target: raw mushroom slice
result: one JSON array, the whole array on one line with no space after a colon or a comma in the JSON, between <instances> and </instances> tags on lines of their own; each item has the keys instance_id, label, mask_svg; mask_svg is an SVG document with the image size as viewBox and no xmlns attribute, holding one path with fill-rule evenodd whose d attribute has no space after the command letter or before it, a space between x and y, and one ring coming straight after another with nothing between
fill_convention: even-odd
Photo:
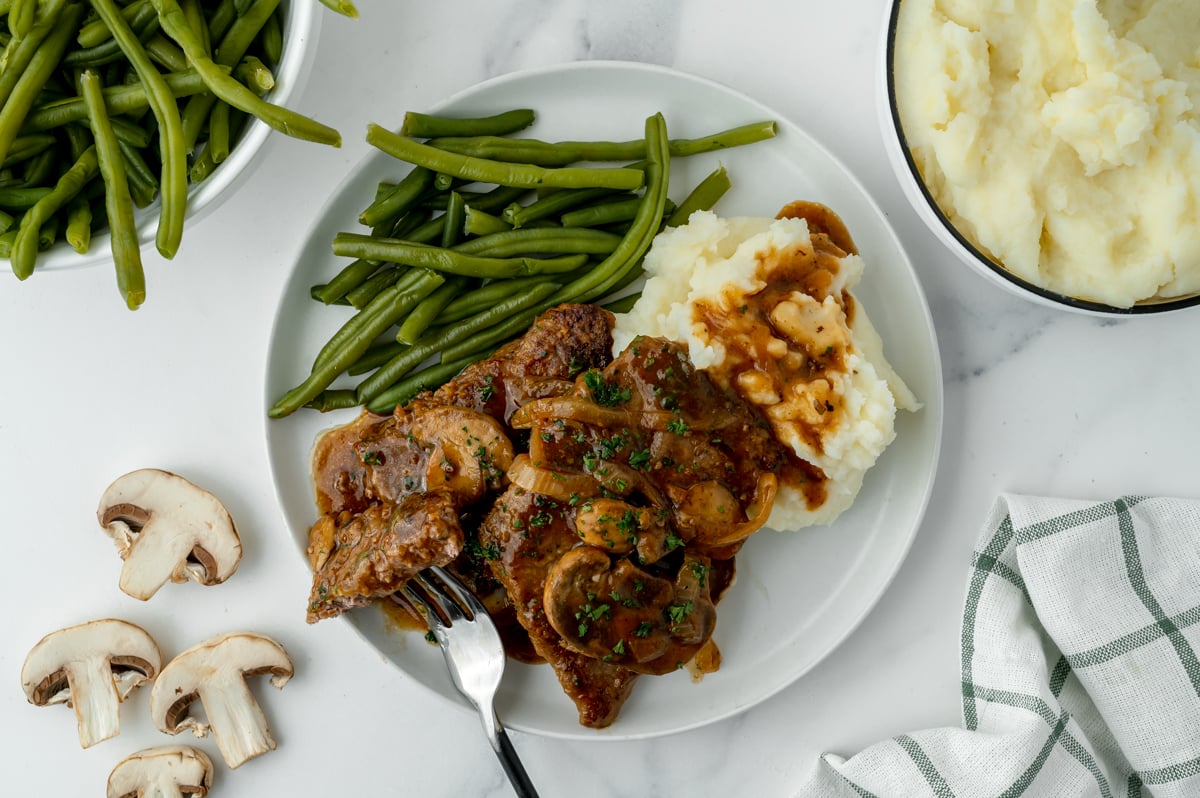
<instances>
[{"instance_id":1,"label":"raw mushroom slice","mask_svg":"<svg viewBox=\"0 0 1200 798\"><path fill-rule=\"evenodd\" d=\"M223 758L232 770L250 759L275 749L276 744L269 731L266 718L247 685L247 678L270 673L272 685L280 689L293 676L293 666L284 648L270 638L252 633L234 633L218 636L182 652L164 667L151 691L151 717L159 731L174 735L188 729L197 737L205 737L211 728ZM197 698L202 702L207 724L189 714L189 709Z\"/></svg>"},{"instance_id":2,"label":"raw mushroom slice","mask_svg":"<svg viewBox=\"0 0 1200 798\"><path fill-rule=\"evenodd\" d=\"M141 469L120 477L109 486L102 497L97 514L99 523L113 539L124 562L120 579L121 591L141 600L149 600L166 581L182 582L191 579L207 586L225 582L236 570L242 554L240 538L232 518L221 502L212 494L175 474L157 469Z\"/></svg>"},{"instance_id":3,"label":"raw mushroom slice","mask_svg":"<svg viewBox=\"0 0 1200 798\"><path fill-rule=\"evenodd\" d=\"M161 655L157 645L148 633L139 626L119 619L100 619L52 632L37 643L26 658L21 674L22 685L28 701L39 706L65 702L73 708L77 717L80 743L84 749L119 734L119 705L135 688L152 679L161 669Z\"/></svg>"},{"instance_id":4,"label":"raw mushroom slice","mask_svg":"<svg viewBox=\"0 0 1200 798\"><path fill-rule=\"evenodd\" d=\"M141 750L120 761L110 773L107 784L107 798L204 798L211 788L213 777L213 765L210 758L202 751L190 746L160 746Z\"/></svg>"}]
</instances>

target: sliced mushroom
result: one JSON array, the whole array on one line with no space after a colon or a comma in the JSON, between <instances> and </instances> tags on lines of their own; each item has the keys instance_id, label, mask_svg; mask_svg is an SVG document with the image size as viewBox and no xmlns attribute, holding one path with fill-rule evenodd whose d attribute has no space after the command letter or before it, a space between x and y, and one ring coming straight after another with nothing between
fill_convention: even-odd
<instances>
[{"instance_id":1,"label":"sliced mushroom","mask_svg":"<svg viewBox=\"0 0 1200 798\"><path fill-rule=\"evenodd\" d=\"M511 464L514 456L513 447L500 423L489 416L469 409L450 406L438 406L430 408L420 408L414 413L412 431L415 438L433 447L426 472L426 491L449 490L465 504L480 498L488 487L501 488L504 474Z\"/></svg>"},{"instance_id":2,"label":"sliced mushroom","mask_svg":"<svg viewBox=\"0 0 1200 798\"><path fill-rule=\"evenodd\" d=\"M107 784L107 798L204 798L211 787L213 778L213 765L210 758L201 750L188 746L160 746L141 750L120 761L110 773Z\"/></svg>"},{"instance_id":3,"label":"sliced mushroom","mask_svg":"<svg viewBox=\"0 0 1200 798\"><path fill-rule=\"evenodd\" d=\"M112 483L102 497L97 514L99 523L113 539L124 562L120 579L121 590L138 599L147 600L167 581L182 582L190 578L206 586L225 582L236 571L242 552L240 538L230 514L216 497L176 474L156 469L141 469L122 476Z\"/></svg>"},{"instance_id":4,"label":"sliced mushroom","mask_svg":"<svg viewBox=\"0 0 1200 798\"><path fill-rule=\"evenodd\" d=\"M575 522L577 532L583 542L614 554L625 554L636 550L641 564L650 564L657 561L671 549L666 530L660 520L666 513L657 511L652 508L636 507L622 500L602 497L586 501L577 512Z\"/></svg>"},{"instance_id":5,"label":"sliced mushroom","mask_svg":"<svg viewBox=\"0 0 1200 798\"><path fill-rule=\"evenodd\" d=\"M157 645L148 633L139 626L119 619L100 619L56 631L46 636L31 650L24 663L21 674L22 685L29 702L39 706L65 702L74 709L77 718L80 743L84 749L119 734L119 704L139 685L154 678L161 668L161 655Z\"/></svg>"},{"instance_id":6,"label":"sliced mushroom","mask_svg":"<svg viewBox=\"0 0 1200 798\"><path fill-rule=\"evenodd\" d=\"M621 665L639 673L663 674L684 666L709 638L715 625L716 611L710 597L707 577L708 559L687 553L675 582L655 575L634 565L627 557L614 562L602 550L589 546L580 546L567 552L550 569L542 597L547 619L569 648L597 659Z\"/></svg>"},{"instance_id":7,"label":"sliced mushroom","mask_svg":"<svg viewBox=\"0 0 1200 798\"><path fill-rule=\"evenodd\" d=\"M205 737L211 728L223 758L230 768L236 768L250 759L274 749L277 745L270 734L266 720L247 683L248 677L269 673L274 687L282 688L293 674L293 666L284 648L268 637L251 633L234 633L219 636L183 651L164 667L151 692L151 716L158 730L174 735L190 729L196 737ZM189 714L189 708L197 698L203 703L207 724Z\"/></svg>"}]
</instances>

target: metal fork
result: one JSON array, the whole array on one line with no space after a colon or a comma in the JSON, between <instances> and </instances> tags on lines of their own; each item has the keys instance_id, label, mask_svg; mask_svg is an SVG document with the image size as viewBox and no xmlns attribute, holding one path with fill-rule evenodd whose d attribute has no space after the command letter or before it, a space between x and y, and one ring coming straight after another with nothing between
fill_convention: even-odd
<instances>
[{"instance_id":1,"label":"metal fork","mask_svg":"<svg viewBox=\"0 0 1200 798\"><path fill-rule=\"evenodd\" d=\"M416 575L402 590L403 596L426 620L440 646L455 686L478 710L488 739L519 798L538 798L538 794L528 777L494 709L494 697L503 673L506 656L498 630L483 604L454 576L442 568L434 566Z\"/></svg>"}]
</instances>

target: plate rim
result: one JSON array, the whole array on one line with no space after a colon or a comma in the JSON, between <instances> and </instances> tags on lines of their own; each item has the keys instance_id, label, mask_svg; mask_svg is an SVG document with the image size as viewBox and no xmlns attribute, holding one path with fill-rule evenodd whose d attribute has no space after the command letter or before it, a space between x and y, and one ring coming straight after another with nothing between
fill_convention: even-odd
<instances>
[{"instance_id":1,"label":"plate rim","mask_svg":"<svg viewBox=\"0 0 1200 798\"><path fill-rule=\"evenodd\" d=\"M922 412L934 416L923 453L928 448L928 467L919 495L914 494L916 510L884 577L878 580L851 618L834 634L822 652L805 665L743 701L736 701L724 710L696 720L641 731L623 732L619 728L557 730L506 719L509 729L553 739L612 742L659 738L708 726L740 714L782 692L832 655L876 608L908 557L926 516L938 469L944 428L944 387L940 351L936 330L924 288L906 250L884 211L850 168L804 128L766 104L720 81L664 65L614 60L587 60L543 65L497 75L458 90L431 106L427 112L436 113L462 102L475 99L505 85L580 72L631 72L663 79L691 83L725 95L767 114L791 135L798 136L825 158L874 216L879 229L904 262L888 264L887 268L906 271L921 311L918 325L928 338L929 394L921 394ZM279 294L269 334L263 384L262 413L272 404L271 363L283 312L301 264L319 223L379 153L369 149L342 177L319 208ZM372 640L348 612L336 619L348 625L370 650L385 659L406 681L464 711L475 711L454 689L447 675L448 694L408 671ZM271 439L274 420L267 419L264 430L273 490L283 524L303 557L304 547L289 523ZM358 409L328 415L327 428L357 415ZM509 667L545 667L525 666L510 660Z\"/></svg>"}]
</instances>

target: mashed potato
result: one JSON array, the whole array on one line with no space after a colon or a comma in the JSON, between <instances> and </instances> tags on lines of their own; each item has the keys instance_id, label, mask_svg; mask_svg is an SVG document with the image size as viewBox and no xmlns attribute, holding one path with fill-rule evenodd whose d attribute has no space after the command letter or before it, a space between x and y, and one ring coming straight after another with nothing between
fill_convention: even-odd
<instances>
[{"instance_id":1,"label":"mashed potato","mask_svg":"<svg viewBox=\"0 0 1200 798\"><path fill-rule=\"evenodd\" d=\"M708 211L693 214L689 223L658 235L645 261L648 278L641 297L629 313L617 315L613 351L620 352L639 334L661 336L687 345L693 365L706 370L719 385L731 387L762 410L777 438L824 474L823 491L816 493L800 485L782 484L767 524L777 529L788 530L830 522L853 503L866 473L893 438L896 408L917 409L916 399L883 358L882 344L863 310L849 293L863 272L862 258L844 251L823 234L811 235L806 219L721 218Z\"/></svg>"},{"instance_id":2,"label":"mashed potato","mask_svg":"<svg viewBox=\"0 0 1200 798\"><path fill-rule=\"evenodd\" d=\"M1195 0L1009 0L1000 4L968 0L902 0L895 42L896 99L903 129L916 164L943 212L975 245L1026 281L1057 292L1124 308L1146 298L1181 296L1200 290L1200 37Z\"/></svg>"}]
</instances>

